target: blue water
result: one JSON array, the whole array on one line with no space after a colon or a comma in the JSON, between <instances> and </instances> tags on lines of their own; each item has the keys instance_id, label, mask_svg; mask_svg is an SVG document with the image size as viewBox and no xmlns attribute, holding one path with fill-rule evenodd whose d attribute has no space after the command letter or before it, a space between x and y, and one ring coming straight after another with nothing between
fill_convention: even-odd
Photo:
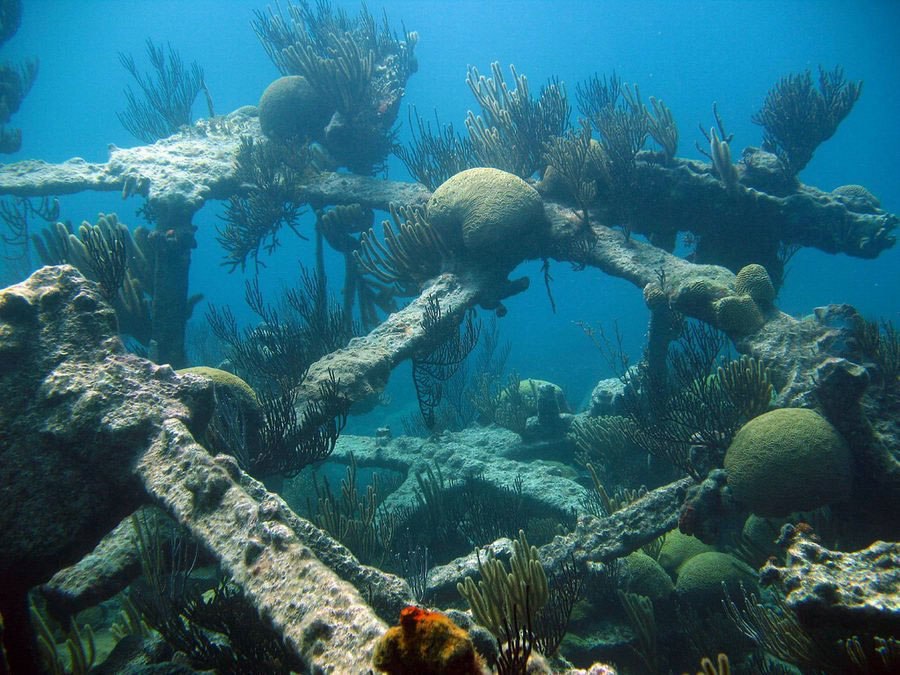
<instances>
[{"instance_id":1,"label":"blue water","mask_svg":"<svg viewBox=\"0 0 900 675\"><path fill-rule=\"evenodd\" d=\"M779 77L807 69L843 65L847 78L865 80L862 97L835 136L821 147L800 178L825 190L850 182L866 185L889 211L900 212L900 169L896 164L896 149L900 147L899 2L574 2L431 2L419 0L368 4L377 17L383 5L394 27L419 31L418 72L411 78L405 101L429 117L436 108L442 120L462 129L466 111L475 104L464 81L469 63L486 74L495 60L528 76L534 94L551 75L565 81L573 103L575 84L596 73L615 73L669 104L681 133L679 156L697 157L698 124L712 125L711 105L715 101L738 150L761 142L761 129L749 121ZM22 27L3 51L7 60L39 57L40 75L12 125L23 129L23 150L5 161L34 158L58 162L74 156L105 162L108 144L137 145L115 117L125 104L123 89L130 82L119 62L117 52L133 53L142 64L145 38L173 44L186 60L201 63L219 114L256 101L269 82L278 76L249 26L253 11L265 3L242 0L131 0L25 0ZM533 279L530 291L508 301L509 315L500 324L503 335L513 343L512 364L522 376L549 379L562 385L576 406L599 378L612 374L574 321L619 326L634 359L640 354L647 315L638 289L593 270L576 273L559 263L552 268L557 314L552 315L536 261L519 270ZM872 262L805 250L794 258L778 306L797 316L828 302L849 302L870 316L887 318L900 325L900 251L896 247ZM216 304L243 308L243 274L225 272L215 237L219 210L211 203L195 217L200 245L193 256L192 289ZM63 198L61 215L76 222L115 210L126 223L138 225L137 200L122 202L117 194L89 194ZM310 261L311 245L285 235L287 244L260 274L272 291L294 280L297 260ZM396 374L395 406L410 406L405 376ZM389 165L390 179L407 179L404 167L394 158ZM358 2L335 2L355 15ZM201 100L194 113L206 114Z\"/></svg>"}]
</instances>

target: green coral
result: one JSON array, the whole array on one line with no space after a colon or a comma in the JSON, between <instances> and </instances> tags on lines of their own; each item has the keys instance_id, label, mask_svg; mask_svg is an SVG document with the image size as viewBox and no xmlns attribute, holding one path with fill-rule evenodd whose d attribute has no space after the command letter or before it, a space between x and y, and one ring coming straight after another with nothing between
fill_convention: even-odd
<instances>
[{"instance_id":1,"label":"green coral","mask_svg":"<svg viewBox=\"0 0 900 675\"><path fill-rule=\"evenodd\" d=\"M262 131L269 139L282 140L298 139L302 141L320 136L333 111L302 75L279 77L266 88L259 101L259 118Z\"/></svg>"},{"instance_id":2,"label":"green coral","mask_svg":"<svg viewBox=\"0 0 900 675\"><path fill-rule=\"evenodd\" d=\"M851 487L851 462L849 450L843 439L827 420L812 410L792 408L773 410L751 420L739 430L725 455L724 464L734 497L745 504L757 515L772 517L784 516L796 511L806 511L847 498Z\"/></svg>"},{"instance_id":3,"label":"green coral","mask_svg":"<svg viewBox=\"0 0 900 675\"><path fill-rule=\"evenodd\" d=\"M695 537L684 534L677 530L667 533L667 534L657 559L660 566L671 575L676 575L681 566L696 555L715 550L712 546L705 544Z\"/></svg>"},{"instance_id":4,"label":"green coral","mask_svg":"<svg viewBox=\"0 0 900 675\"><path fill-rule=\"evenodd\" d=\"M643 289L643 296L646 306L652 311L654 311L668 308L669 304L669 299L667 294L659 284L655 283L647 283Z\"/></svg>"},{"instance_id":5,"label":"green coral","mask_svg":"<svg viewBox=\"0 0 900 675\"><path fill-rule=\"evenodd\" d=\"M747 587L756 585L757 576L753 569L733 556L717 551L707 551L691 557L680 568L675 588L679 598L693 605L715 605L721 602L722 593L723 582L731 593L739 593L740 583Z\"/></svg>"},{"instance_id":6,"label":"green coral","mask_svg":"<svg viewBox=\"0 0 900 675\"><path fill-rule=\"evenodd\" d=\"M776 290L766 269L761 264L749 264L738 271L735 281L735 287L737 294L750 296L755 302L764 307L769 305L775 300Z\"/></svg>"},{"instance_id":7,"label":"green coral","mask_svg":"<svg viewBox=\"0 0 900 675\"><path fill-rule=\"evenodd\" d=\"M638 551L625 557L626 565L624 572L620 572L625 591L648 597L654 600L668 598L674 590L674 586L670 577L657 561L642 551Z\"/></svg>"},{"instance_id":8,"label":"green coral","mask_svg":"<svg viewBox=\"0 0 900 675\"><path fill-rule=\"evenodd\" d=\"M717 300L714 304L716 326L727 333L734 335L747 335L756 331L764 324L765 320L756 303L750 295L731 295Z\"/></svg>"},{"instance_id":9,"label":"green coral","mask_svg":"<svg viewBox=\"0 0 900 675\"><path fill-rule=\"evenodd\" d=\"M705 321L714 321L715 314L713 302L723 294L721 288L708 279L694 279L686 282L675 289L671 305L680 311Z\"/></svg>"},{"instance_id":10,"label":"green coral","mask_svg":"<svg viewBox=\"0 0 900 675\"><path fill-rule=\"evenodd\" d=\"M535 227L544 222L542 199L536 190L519 177L501 170L489 168L474 168L455 174L435 190L427 205L427 219L432 225L448 235L451 240L461 236L465 247L471 255L496 263L498 257L517 263L527 249L527 243L533 236Z\"/></svg>"},{"instance_id":11,"label":"green coral","mask_svg":"<svg viewBox=\"0 0 900 675\"><path fill-rule=\"evenodd\" d=\"M236 375L227 371L212 367L204 366L196 366L177 370L177 374L194 374L211 380L215 386L226 390L243 404L249 407L259 406L256 393L248 383Z\"/></svg>"}]
</instances>

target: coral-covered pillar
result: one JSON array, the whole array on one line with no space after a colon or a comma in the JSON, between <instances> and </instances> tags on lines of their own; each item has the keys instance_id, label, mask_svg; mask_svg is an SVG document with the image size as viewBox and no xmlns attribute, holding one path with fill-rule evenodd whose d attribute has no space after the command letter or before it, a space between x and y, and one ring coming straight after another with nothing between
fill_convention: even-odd
<instances>
[{"instance_id":1,"label":"coral-covered pillar","mask_svg":"<svg viewBox=\"0 0 900 675\"><path fill-rule=\"evenodd\" d=\"M155 255L150 358L158 363L171 364L175 369L187 365L184 345L186 324L189 314L188 290L191 250L196 247L195 228L191 221L195 208L188 204L150 201L151 207L156 220L156 229L153 234Z\"/></svg>"}]
</instances>

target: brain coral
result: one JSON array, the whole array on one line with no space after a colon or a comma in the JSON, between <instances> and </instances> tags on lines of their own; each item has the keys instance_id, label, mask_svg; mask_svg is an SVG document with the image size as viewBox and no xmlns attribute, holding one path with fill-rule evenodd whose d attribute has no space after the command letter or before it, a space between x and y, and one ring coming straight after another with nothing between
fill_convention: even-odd
<instances>
[{"instance_id":1,"label":"brain coral","mask_svg":"<svg viewBox=\"0 0 900 675\"><path fill-rule=\"evenodd\" d=\"M627 592L636 593L655 599L667 598L672 592L674 588L671 578L655 559L641 551L638 551L629 555L625 558L626 564L624 570L619 572L622 577L620 582Z\"/></svg>"},{"instance_id":2,"label":"brain coral","mask_svg":"<svg viewBox=\"0 0 900 675\"><path fill-rule=\"evenodd\" d=\"M742 268L736 275L735 284L736 291L740 295L748 295L756 302L764 306L771 304L775 299L776 291L767 270L760 264L751 264Z\"/></svg>"},{"instance_id":3,"label":"brain coral","mask_svg":"<svg viewBox=\"0 0 900 675\"><path fill-rule=\"evenodd\" d=\"M732 597L739 594L739 584L743 583L745 587L750 588L756 585L757 576L752 568L729 554L713 551L707 551L691 557L680 567L675 588L679 598L693 604L719 605L722 599L722 583L725 583Z\"/></svg>"},{"instance_id":4,"label":"brain coral","mask_svg":"<svg viewBox=\"0 0 900 675\"><path fill-rule=\"evenodd\" d=\"M212 381L215 386L223 388L236 397L244 405L252 407L258 405L256 393L243 379L230 372L216 368L204 366L196 366L177 370L179 374L189 373L201 376Z\"/></svg>"},{"instance_id":5,"label":"brain coral","mask_svg":"<svg viewBox=\"0 0 900 675\"><path fill-rule=\"evenodd\" d=\"M814 411L796 408L772 410L751 420L739 430L726 453L724 464L733 495L758 515L769 517L785 516L793 512L809 510L847 498L851 487L851 463L849 451L844 441L830 423Z\"/></svg>"},{"instance_id":6,"label":"brain coral","mask_svg":"<svg viewBox=\"0 0 900 675\"><path fill-rule=\"evenodd\" d=\"M714 550L712 546L705 544L695 537L690 535L685 535L676 529L667 533L663 544L657 559L661 567L670 574L674 575L685 562L698 554Z\"/></svg>"},{"instance_id":7,"label":"brain coral","mask_svg":"<svg viewBox=\"0 0 900 675\"><path fill-rule=\"evenodd\" d=\"M516 258L521 256L536 225L544 222L543 204L538 192L518 176L494 168L474 168L455 174L436 189L427 205L427 217L430 223L455 238L460 235L467 250L475 256L486 257Z\"/></svg>"},{"instance_id":8,"label":"brain coral","mask_svg":"<svg viewBox=\"0 0 900 675\"><path fill-rule=\"evenodd\" d=\"M275 80L266 88L259 102L259 115L262 132L270 139L283 140L294 138L306 139L315 137L321 132L333 113L312 88L303 76L286 76Z\"/></svg>"},{"instance_id":9,"label":"brain coral","mask_svg":"<svg viewBox=\"0 0 900 675\"><path fill-rule=\"evenodd\" d=\"M730 334L747 335L754 332L764 324L765 320L757 305L749 295L732 295L717 300L714 305L716 324L719 328Z\"/></svg>"},{"instance_id":10,"label":"brain coral","mask_svg":"<svg viewBox=\"0 0 900 675\"><path fill-rule=\"evenodd\" d=\"M877 197L864 187L860 185L851 184L837 187L832 191L832 195L838 197L841 201L845 203L850 210L861 213L873 213L881 207L880 202Z\"/></svg>"}]
</instances>

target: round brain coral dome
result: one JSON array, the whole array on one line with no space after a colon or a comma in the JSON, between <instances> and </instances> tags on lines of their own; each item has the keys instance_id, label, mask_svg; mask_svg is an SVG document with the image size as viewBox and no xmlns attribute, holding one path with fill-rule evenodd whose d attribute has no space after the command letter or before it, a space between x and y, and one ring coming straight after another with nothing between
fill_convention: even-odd
<instances>
[{"instance_id":1,"label":"round brain coral dome","mask_svg":"<svg viewBox=\"0 0 900 675\"><path fill-rule=\"evenodd\" d=\"M740 429L726 452L724 464L730 486L736 499L745 504L757 515L769 517L785 516L793 512L810 510L847 499L851 488L851 466L849 450L844 440L827 420L812 410L795 408L772 410L751 420Z\"/></svg>"}]
</instances>

